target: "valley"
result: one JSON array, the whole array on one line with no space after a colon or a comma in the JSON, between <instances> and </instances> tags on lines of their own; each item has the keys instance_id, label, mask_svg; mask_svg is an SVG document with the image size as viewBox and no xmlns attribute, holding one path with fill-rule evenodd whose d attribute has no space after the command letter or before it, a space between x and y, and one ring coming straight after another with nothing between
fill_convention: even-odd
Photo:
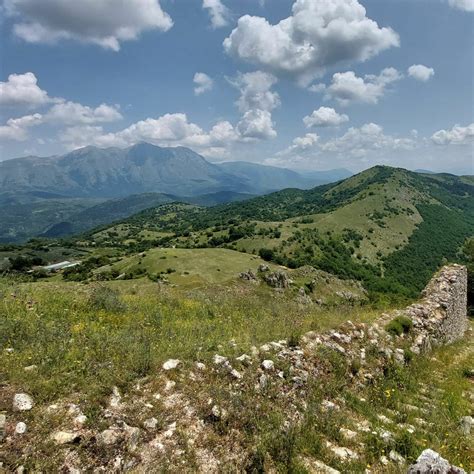
<instances>
[{"instance_id":1,"label":"valley","mask_svg":"<svg viewBox=\"0 0 474 474\"><path fill-rule=\"evenodd\" d=\"M0 398L0 412L6 413L0 457L9 470L23 465L29 470L153 469L156 464L173 473L183 463L194 472L248 471L253 472L405 472L426 448L432 448L458 466L470 469L474 461L469 435L459 429L460 420L467 420L472 399L472 322L466 319L466 298L472 306L474 211L474 182L473 177L414 173L403 169L378 166L341 181L304 190L286 189L255 197L226 190L184 200L168 194L150 193L97 202L89 208L77 209L70 223L53 226L49 233L23 244L12 243L0 245L0 326L2 391ZM64 261L77 262L77 266L49 272L46 265ZM19 395L31 407L24 410L10 408ZM453 344L442 347L442 333L453 331ZM438 307L446 308L440 320Z\"/></svg>"}]
</instances>

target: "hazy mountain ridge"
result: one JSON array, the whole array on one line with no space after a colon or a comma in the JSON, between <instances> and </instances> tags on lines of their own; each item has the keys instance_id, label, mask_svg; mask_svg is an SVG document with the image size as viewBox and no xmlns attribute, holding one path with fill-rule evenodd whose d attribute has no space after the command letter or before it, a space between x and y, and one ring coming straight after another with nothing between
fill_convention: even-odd
<instances>
[{"instance_id":1,"label":"hazy mountain ridge","mask_svg":"<svg viewBox=\"0 0 474 474\"><path fill-rule=\"evenodd\" d=\"M164 148L145 143L141 143L126 149L111 148L103 149L89 146L64 155L44 158L32 157L19 158L0 162L0 193L48 192L70 197L116 198L134 194L154 192L184 196L192 196L223 191L258 194L288 187L312 187L332 179L331 172L325 172L324 177L320 178L317 173L310 176L303 176L291 170L243 162L233 162L217 164L210 163L200 155L185 147Z\"/></svg>"},{"instance_id":2,"label":"hazy mountain ridge","mask_svg":"<svg viewBox=\"0 0 474 474\"><path fill-rule=\"evenodd\" d=\"M248 198L287 187L308 188L332 179L332 171L324 172L321 179L317 173L307 177L287 169L271 167L246 162L214 164L186 147L164 148L145 143L141 143L126 149L113 148L103 149L89 146L64 155L42 158L29 156L0 162L0 242L20 242L39 235L57 237L79 232L123 218L150 207L174 200L194 203L206 206ZM340 176L341 170L335 170L334 178ZM101 202L109 200L123 200L106 204Z\"/></svg>"}]
</instances>

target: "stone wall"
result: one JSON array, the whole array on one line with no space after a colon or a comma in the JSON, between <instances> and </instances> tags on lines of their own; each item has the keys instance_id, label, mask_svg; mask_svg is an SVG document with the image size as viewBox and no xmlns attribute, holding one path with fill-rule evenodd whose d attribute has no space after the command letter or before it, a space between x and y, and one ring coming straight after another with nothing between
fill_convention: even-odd
<instances>
[{"instance_id":1,"label":"stone wall","mask_svg":"<svg viewBox=\"0 0 474 474\"><path fill-rule=\"evenodd\" d=\"M423 292L421 301L404 309L385 316L386 317L406 316L412 320L414 325L414 342L411 350L417 353L430 349L431 345L448 344L462 338L467 328L468 323L467 312L467 268L460 265L450 265L442 268L430 281Z\"/></svg>"}]
</instances>

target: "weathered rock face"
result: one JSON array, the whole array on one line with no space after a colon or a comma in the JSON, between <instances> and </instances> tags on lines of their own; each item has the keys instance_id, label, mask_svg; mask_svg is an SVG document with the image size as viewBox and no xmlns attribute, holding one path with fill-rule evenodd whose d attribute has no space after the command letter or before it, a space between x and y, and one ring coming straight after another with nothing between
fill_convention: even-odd
<instances>
[{"instance_id":1,"label":"weathered rock face","mask_svg":"<svg viewBox=\"0 0 474 474\"><path fill-rule=\"evenodd\" d=\"M269 274L264 277L265 280L268 285L274 288L285 289L290 287L291 281L286 273L281 271L276 271L278 272L273 272Z\"/></svg>"},{"instance_id":2,"label":"weathered rock face","mask_svg":"<svg viewBox=\"0 0 474 474\"><path fill-rule=\"evenodd\" d=\"M466 474L463 469L453 466L445 459L441 457L438 453L429 449L425 449L417 460L417 462L408 469L408 474Z\"/></svg>"}]
</instances>

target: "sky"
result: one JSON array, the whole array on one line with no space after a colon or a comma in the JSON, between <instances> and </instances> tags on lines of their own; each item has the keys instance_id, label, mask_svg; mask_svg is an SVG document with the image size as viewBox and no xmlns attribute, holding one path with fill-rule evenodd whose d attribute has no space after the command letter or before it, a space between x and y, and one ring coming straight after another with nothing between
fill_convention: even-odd
<instances>
[{"instance_id":1,"label":"sky","mask_svg":"<svg viewBox=\"0 0 474 474\"><path fill-rule=\"evenodd\" d=\"M122 148L144 141L163 146L187 146L214 162L242 160L301 170L348 169L355 172L379 164L474 175L474 0L74 0L0 0L0 161L26 155L49 156L90 145Z\"/></svg>"}]
</instances>

